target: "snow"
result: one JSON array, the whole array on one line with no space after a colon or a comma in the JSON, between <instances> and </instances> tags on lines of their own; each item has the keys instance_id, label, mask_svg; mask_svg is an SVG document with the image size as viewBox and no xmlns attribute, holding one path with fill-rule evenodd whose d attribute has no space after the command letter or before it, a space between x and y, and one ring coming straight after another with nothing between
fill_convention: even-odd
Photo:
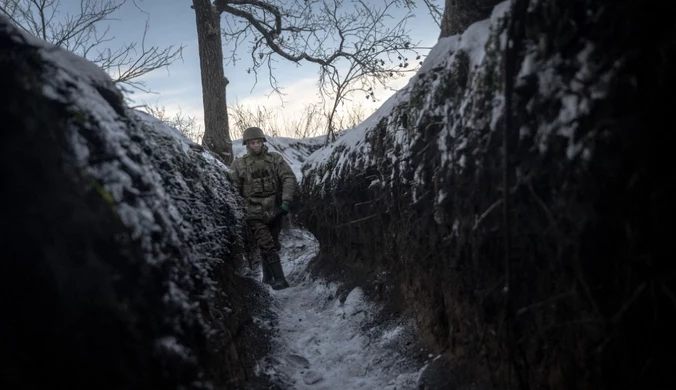
<instances>
[{"instance_id":1,"label":"snow","mask_svg":"<svg viewBox=\"0 0 676 390\"><path fill-rule=\"evenodd\" d=\"M195 362L196 360L194 356L191 353L189 349L182 345L180 343L176 338L171 336L167 336L156 340L155 344L156 348L162 351L171 355L174 355L188 361Z\"/></svg>"},{"instance_id":2,"label":"snow","mask_svg":"<svg viewBox=\"0 0 676 390\"><path fill-rule=\"evenodd\" d=\"M472 68L480 64L485 54L483 48L487 39L489 34L490 26L495 23L506 14L510 6L510 1L505 1L495 6L491 14L490 18L474 23L467 28L463 33L441 38L430 51L415 77L420 77L435 68L443 65L448 62L452 62L453 56L456 52L462 50L470 53L470 64Z\"/></svg>"},{"instance_id":3,"label":"snow","mask_svg":"<svg viewBox=\"0 0 676 390\"><path fill-rule=\"evenodd\" d=\"M596 101L605 97L616 72L621 63L616 63L608 70L598 75L591 69L593 62L592 57L596 49L592 43L588 42L574 59L563 59L559 54L545 61L536 62L534 53L535 49L531 47L520 72L521 79L529 75L536 74L539 87L539 95L546 99L556 99L561 103L556 120L540 123L535 133L535 139L540 153L547 153L553 135L563 138L567 141L566 156L568 160L573 161L579 156L585 161L589 161L593 155L593 151L585 144L590 143L578 135L579 119L590 114ZM555 70L564 64L568 67L577 67L578 69L571 80L567 80ZM528 104L529 110L532 104Z\"/></svg>"},{"instance_id":4,"label":"snow","mask_svg":"<svg viewBox=\"0 0 676 390\"><path fill-rule=\"evenodd\" d=\"M486 52L485 48L494 27L509 13L510 1L505 1L494 7L490 18L473 24L461 34L441 38L433 47L418 71L405 86L388 99L381 107L363 122L354 128L347 130L335 141L311 155L303 167L312 177L304 178L319 187L327 186L348 168L360 169L372 162L370 157L371 145L369 141L375 128L381 121L385 121L388 133L392 133L396 144L401 146L399 154L390 153L389 157L392 162L400 165L400 171L407 169L407 160L410 150L409 146L417 135L407 134L395 117L397 111L413 113L406 105L411 101L412 93L418 89L425 89L428 93L424 94L421 111L434 111L438 114L444 115L453 109L459 109L462 117L471 117L466 111L471 108L468 104L473 103L467 92L463 100L457 107L447 106L438 106L433 100L433 91L441 87L441 79L432 77L430 82L428 75L436 71L454 66L459 53L466 54L469 60L470 84L476 84L485 62ZM448 139L456 139L458 127L469 125L460 120L460 123L447 123L446 128L437 138L438 147L442 153L442 165L457 161L460 168L464 167L465 157L461 154L463 146L462 140L456 141L460 147L453 148L449 147ZM494 129L503 110L503 98L497 95L493 101L493 114L489 125ZM506 35L504 31L499 37L500 45L506 45ZM420 123L418 121L413 127L418 128ZM398 180L396 176L389 180ZM423 117L418 115L417 121Z\"/></svg>"},{"instance_id":5,"label":"snow","mask_svg":"<svg viewBox=\"0 0 676 390\"><path fill-rule=\"evenodd\" d=\"M209 300L215 292L215 282L209 277L209 270L222 265L224 239L233 237L221 231L234 229L244 217L230 187L226 186L227 167L182 134L147 114L127 108L121 95L104 72L81 58L24 35L16 37L39 48L40 54L52 68L45 74L50 77L45 86L45 96L63 104L76 123L67 133L76 165L98 190L131 233L129 239L138 240L142 264L163 277L161 306L172 315L165 319L172 329L153 340L156 350L189 361L196 361L196 354L182 339L184 327L196 323L203 332L211 331L201 316L200 304L193 295ZM414 389L424 363L412 358L406 346L412 343L413 326L409 319L385 319L378 317L382 308L369 300L360 288L353 288L342 300L339 294L341 285L309 277L308 264L320 249L317 242L308 231L294 229L283 232L281 256L291 287L281 291L269 290L277 318L275 326L275 349L259 365L259 372L267 374L286 388L305 389L363 388L368 389ZM300 179L302 163L324 142L324 137L300 140L268 136L268 149L281 153ZM363 141L364 126L362 130L338 133L338 142L349 144ZM213 208L230 208L228 217L198 216L201 206L213 215ZM371 116L371 124L381 119L396 104L395 99ZM199 199L184 199L199 191L206 192L213 203L206 205ZM194 176L182 173L176 164L189 164ZM233 144L236 157L245 153L240 141ZM218 246L213 259L208 249L201 250L202 244ZM213 222L227 220L228 224L217 225ZM170 164L169 168L157 168L163 163ZM196 290L193 283L205 286ZM251 277L260 279L259 271ZM266 319L254 318L261 324ZM201 236L208 241L195 240ZM192 246L188 252L186 242Z\"/></svg>"},{"instance_id":6,"label":"snow","mask_svg":"<svg viewBox=\"0 0 676 390\"><path fill-rule=\"evenodd\" d=\"M460 40L458 35L452 35L454 36L443 37L438 40L425 59L418 72L419 74L423 74L429 72L435 67L445 62L450 55L457 51L458 44Z\"/></svg>"},{"instance_id":7,"label":"snow","mask_svg":"<svg viewBox=\"0 0 676 390\"><path fill-rule=\"evenodd\" d=\"M269 290L276 319L269 329L274 332L274 347L271 354L258 363L258 370L286 388L303 389L415 389L425 367L406 346L414 335L413 325L405 318L384 322L378 316L383 308L368 299L364 291L356 286L342 298L340 285L311 277L308 271L309 261L319 252L319 245L311 234L301 228L282 231L281 260L292 287L279 291ZM282 155L298 178L320 187L328 186L348 169L359 170L372 163L371 153L373 133L378 126L384 125L400 151L389 150L384 154L403 171L409 169L410 145L421 135L401 125L395 114L404 110L418 121L423 117L414 114L424 111L446 116L435 143L441 153L440 165L462 170L466 165L471 129L496 129L504 110L503 95L492 90L490 113L478 111L471 92L490 87L480 85L486 67L495 65L488 57L487 47L496 26L509 11L510 1L504 1L495 7L490 18L473 24L464 33L439 39L414 77L360 125L337 134L337 140L324 147L324 136L300 140L282 137L267 137L267 148ZM67 105L74 116L84 115L85 131L74 131L70 134L76 160L111 196L121 220L132 231L132 239L140 239L147 254L156 252L152 233L183 224L181 213L162 183L162 177L139 157L142 153L130 138L128 126L101 93L100 87L107 88L115 99L122 99L105 72L81 58L24 34L16 38L38 47L41 55L54 65L54 79L44 87L46 95ZM538 124L536 128L521 127L519 131L523 138L533 135L541 153L545 153L551 136L567 139L566 155L571 161L580 155L586 161L594 155L577 133L577 118L589 113L595 100L605 97L604 86L612 82L612 68L602 75L600 84L588 94L586 83L593 73L586 64L596 49L590 44L574 59L579 67L572 84L566 84L554 71L562 59L538 60L536 46L527 46L516 85L535 74L542 96L554 96L562 103L555 122ZM469 60L468 87L463 96L440 107L433 99L433 93L442 87L440 78L428 77L435 71L453 69L462 52ZM148 144L170 142L175 152L187 155L195 152L197 145L182 134L147 114L127 109L150 133ZM165 303L186 313L197 312L198 308L181 285L168 280ZM92 164L89 160L93 153L86 132L94 132L94 124L105 131L106 146L117 159ZM192 353L175 337L168 335L155 341L156 347L191 360ZM227 167L206 151L199 154L220 174L227 172ZM393 171L391 177L374 177L369 182L370 188L385 188L388 181L401 180ZM418 107L409 107L415 90L425 87L427 92ZM453 193L442 185L433 198L437 204L445 201ZM233 140L234 157L242 156L246 151L240 140ZM177 174L172 185L187 188L189 179ZM193 234L190 228L168 232L171 238ZM497 44L502 50L507 45L505 31L498 31ZM413 167L415 183L422 180L424 166ZM159 267L167 258L147 257L148 264ZM207 279L205 268L214 265L206 262L195 277ZM249 276L260 281L260 269L255 269ZM448 113L458 113L461 119L453 121ZM458 235L458 220L453 223L453 233ZM266 323L268 319L254 318L259 323ZM213 225L213 233L224 227ZM421 195L413 191L414 202Z\"/></svg>"},{"instance_id":8,"label":"snow","mask_svg":"<svg viewBox=\"0 0 676 390\"><path fill-rule=\"evenodd\" d=\"M406 344L412 341L413 325L403 318L390 323L380 324L377 320L380 307L368 299L361 288L355 287L341 301L338 284L311 278L307 270L310 261L319 250L319 245L311 234L301 229L282 230L280 256L291 287L284 290L274 291L268 288L273 297L273 310L277 315L277 323L271 328L276 334L273 351L258 366L259 374L267 374L284 388L301 390L308 389L417 389L418 377L426 365L411 358L412 351ZM260 281L260 272L256 269L251 276Z\"/></svg>"},{"instance_id":9,"label":"snow","mask_svg":"<svg viewBox=\"0 0 676 390\"><path fill-rule=\"evenodd\" d=\"M143 111L135 110L134 112L137 117L149 125L149 126L163 135L172 139L177 143L182 146L182 149L186 154L191 145L197 145L185 135L176 129L169 126L167 124Z\"/></svg>"},{"instance_id":10,"label":"snow","mask_svg":"<svg viewBox=\"0 0 676 390\"><path fill-rule=\"evenodd\" d=\"M335 141L313 153L303 166L303 188L309 188L321 198L331 193L335 186L350 180L361 172L377 172L367 183L374 194L390 190L399 184L410 186L412 201L417 201L430 185L426 172L434 169L435 188L444 188L444 178L461 173L468 168L480 166L496 130L505 122L504 75L504 51L508 46L507 31L511 1L504 1L494 7L490 17L469 26L463 33L440 39L433 48L417 73L378 110L365 121L354 128L346 131ZM580 134L579 122L593 113L599 100L604 100L622 62L602 71L602 64L593 63L597 48L587 42L573 56L564 58L559 54L543 58L540 41L525 39L522 43L524 56L519 66L515 84L518 89L532 83L535 87L529 101L519 103L535 120L519 125L519 136L522 141L533 144L533 151L543 155L551 152L551 146L565 145L561 156L570 162L587 162L594 158L595 134ZM412 152L421 153L420 144L432 146L438 159L433 162L420 162ZM554 107L552 115L546 117L533 112L534 108L540 109ZM427 133L426 127L433 124L439 128L431 138ZM414 173L411 184L406 177L402 172ZM433 197L441 202L446 197L436 192ZM529 6L532 11L538 1L533 0ZM384 170L389 170L389 175L377 175Z\"/></svg>"},{"instance_id":11,"label":"snow","mask_svg":"<svg viewBox=\"0 0 676 390\"><path fill-rule=\"evenodd\" d=\"M26 44L38 48L38 52L40 56L49 62L56 64L60 72L68 73L70 77L81 82L97 86L112 87L113 83L108 74L102 69L91 62L69 51L60 48L23 31L19 31L19 34L12 35L12 39L17 43L22 44ZM3 23L10 23L5 15L0 15Z\"/></svg>"},{"instance_id":12,"label":"snow","mask_svg":"<svg viewBox=\"0 0 676 390\"><path fill-rule=\"evenodd\" d=\"M409 344L414 344L414 327L411 319L401 318L385 321L380 320L381 306L369 300L361 288L354 288L341 298L341 285L321 279L313 279L308 272L309 263L319 252L319 244L312 234L300 228L282 229L280 240L281 245L280 256L284 270L291 287L277 292L261 282L259 263L251 270L239 270L242 274L265 286L271 297L273 317L254 316L254 322L274 334L272 351L257 364L255 373L260 376L266 376L282 388L297 389L415 389L420 375L425 366L423 361L413 359ZM297 139L266 136L268 149L281 154L301 180L301 167L313 151L324 144L324 137ZM338 142L358 143L363 133L345 131L338 134ZM233 155L238 158L247 152L240 140L233 140ZM172 131L165 129L168 134L175 135Z\"/></svg>"},{"instance_id":13,"label":"snow","mask_svg":"<svg viewBox=\"0 0 676 390\"><path fill-rule=\"evenodd\" d=\"M211 307L217 284L210 271L220 265L239 244L238 227L243 218L241 206L227 180L227 171L224 165L209 159L209 154L193 148L194 144L181 134L146 114L127 108L121 93L106 73L95 65L69 52L33 37L7 22L6 18L0 16L0 27L19 45L34 47L40 72L34 76L41 82L44 99L63 109L59 113L67 124L61 127L68 167L78 175L84 190L100 198L115 216L113 226L120 222L124 227L115 238L121 245L128 246L132 242L133 254L119 258L119 263L109 264L111 273L138 266L139 277L124 281L126 288L156 288L147 298L153 305L151 312L163 315L152 335L158 359L167 354L175 356L175 361L196 362L199 355L192 349L199 332L206 338L212 331L209 320L202 317L204 306ZM150 274L155 285L140 284ZM134 274L120 272L121 279ZM141 321L145 313L139 313Z\"/></svg>"},{"instance_id":14,"label":"snow","mask_svg":"<svg viewBox=\"0 0 676 390\"><path fill-rule=\"evenodd\" d=\"M360 287L356 287L347 292L342 292L341 285L311 276L307 267L319 251L319 244L312 234L300 228L284 228L280 236L280 256L284 270L291 287L276 292L264 284L272 299L272 309L276 319L257 317L253 321L274 334L272 351L257 364L256 374L268 376L273 382L283 388L302 390L307 389L416 389L420 375L426 366L424 361L414 358L411 346L415 344L414 327L411 319L401 317L383 321L381 314L382 306L371 301ZM321 145L325 138L295 140L267 136L269 150L278 151L296 171L308 155L306 145ZM262 285L260 268L256 263L254 269L241 272ZM355 132L343 132L338 136L346 142L358 142ZM240 156L246 152L240 142L233 142L235 156Z\"/></svg>"}]
</instances>

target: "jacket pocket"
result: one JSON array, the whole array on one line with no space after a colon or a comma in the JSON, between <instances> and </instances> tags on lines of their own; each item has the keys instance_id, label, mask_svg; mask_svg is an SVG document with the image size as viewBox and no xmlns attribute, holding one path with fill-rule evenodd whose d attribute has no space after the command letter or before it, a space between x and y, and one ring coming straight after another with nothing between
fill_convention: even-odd
<instances>
[{"instance_id":1,"label":"jacket pocket","mask_svg":"<svg viewBox=\"0 0 676 390\"><path fill-rule=\"evenodd\" d=\"M264 216L263 213L263 209L262 205L258 203L248 202L247 201L246 208L246 219L262 220Z\"/></svg>"},{"instance_id":2,"label":"jacket pocket","mask_svg":"<svg viewBox=\"0 0 676 390\"><path fill-rule=\"evenodd\" d=\"M268 223L274 220L277 215L277 208L276 195L272 195L263 197L252 197L248 199L247 210L247 218L261 220L265 223Z\"/></svg>"},{"instance_id":3,"label":"jacket pocket","mask_svg":"<svg viewBox=\"0 0 676 390\"><path fill-rule=\"evenodd\" d=\"M278 189L277 186L277 182L274 176L270 175L263 178L263 183L266 193L276 193Z\"/></svg>"},{"instance_id":4,"label":"jacket pocket","mask_svg":"<svg viewBox=\"0 0 676 390\"><path fill-rule=\"evenodd\" d=\"M264 190L263 183L263 179L259 178L257 178L252 180L251 187L251 194L255 196L256 195L263 193L263 188Z\"/></svg>"}]
</instances>

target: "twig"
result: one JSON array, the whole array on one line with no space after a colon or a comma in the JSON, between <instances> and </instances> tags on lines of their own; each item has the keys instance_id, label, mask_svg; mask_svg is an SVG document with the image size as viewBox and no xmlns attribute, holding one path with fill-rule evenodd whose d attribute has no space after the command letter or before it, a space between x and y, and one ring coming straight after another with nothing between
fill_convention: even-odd
<instances>
[{"instance_id":1,"label":"twig","mask_svg":"<svg viewBox=\"0 0 676 390\"><path fill-rule=\"evenodd\" d=\"M336 226L336 228L361 222L372 218L378 215L376 214L372 214L372 215L362 218L345 223L341 224Z\"/></svg>"},{"instance_id":2,"label":"twig","mask_svg":"<svg viewBox=\"0 0 676 390\"><path fill-rule=\"evenodd\" d=\"M673 293L666 285L667 284L662 283L661 286L662 291L669 297L674 304L674 305L676 309L676 297Z\"/></svg>"},{"instance_id":3,"label":"twig","mask_svg":"<svg viewBox=\"0 0 676 390\"><path fill-rule=\"evenodd\" d=\"M542 208L553 227L555 231L559 230L555 219L553 215L545 203L537 194L534 190L533 186L531 181L528 181L527 184L529 191L536 201L541 208Z\"/></svg>"},{"instance_id":4,"label":"twig","mask_svg":"<svg viewBox=\"0 0 676 390\"><path fill-rule=\"evenodd\" d=\"M574 291L568 291L549 298L545 300L538 302L532 304L521 308L517 310L516 315L519 316L524 314L528 311L535 308L547 305L558 300L574 295Z\"/></svg>"},{"instance_id":5,"label":"twig","mask_svg":"<svg viewBox=\"0 0 676 390\"><path fill-rule=\"evenodd\" d=\"M634 292L631 297L613 317L610 321L615 324L618 323L624 314L640 295L643 290L647 287L644 281Z\"/></svg>"},{"instance_id":6,"label":"twig","mask_svg":"<svg viewBox=\"0 0 676 390\"><path fill-rule=\"evenodd\" d=\"M475 222L474 226L473 227L473 231L476 230L483 220L496 208L503 202L503 199L499 199L491 205Z\"/></svg>"}]
</instances>

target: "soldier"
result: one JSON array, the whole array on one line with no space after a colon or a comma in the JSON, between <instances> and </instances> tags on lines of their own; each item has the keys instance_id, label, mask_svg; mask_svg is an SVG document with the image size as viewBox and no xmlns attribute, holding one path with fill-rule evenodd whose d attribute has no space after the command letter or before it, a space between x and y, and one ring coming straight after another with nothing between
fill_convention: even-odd
<instances>
[{"instance_id":1,"label":"soldier","mask_svg":"<svg viewBox=\"0 0 676 390\"><path fill-rule=\"evenodd\" d=\"M247 148L247 155L236 159L231 166L231 180L244 199L245 205L246 222L250 232L260 250L262 259L263 282L271 285L273 289L277 290L289 287L282 268L278 251L280 247L278 239L283 216L289 212L295 193L297 183L294 173L279 153L270 152L264 143L266 139L263 131L257 127L250 127L243 132L243 143Z\"/></svg>"}]
</instances>

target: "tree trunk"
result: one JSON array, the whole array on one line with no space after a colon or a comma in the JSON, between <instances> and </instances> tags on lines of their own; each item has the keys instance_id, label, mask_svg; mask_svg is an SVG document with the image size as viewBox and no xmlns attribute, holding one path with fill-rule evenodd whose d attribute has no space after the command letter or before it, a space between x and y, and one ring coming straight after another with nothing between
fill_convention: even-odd
<instances>
[{"instance_id":1,"label":"tree trunk","mask_svg":"<svg viewBox=\"0 0 676 390\"><path fill-rule=\"evenodd\" d=\"M217 155L227 164L231 163L233 158L232 151L232 143L230 138L226 102L226 88L228 81L224 74L220 20L220 16L208 0L193 0L193 6L196 16L202 87L205 128L205 132L202 141L203 146Z\"/></svg>"},{"instance_id":2,"label":"tree trunk","mask_svg":"<svg viewBox=\"0 0 676 390\"><path fill-rule=\"evenodd\" d=\"M473 23L487 18L491 13L494 6L501 2L501 0L446 0L444 14L442 20L440 37L444 37L457 34L462 32Z\"/></svg>"}]
</instances>

